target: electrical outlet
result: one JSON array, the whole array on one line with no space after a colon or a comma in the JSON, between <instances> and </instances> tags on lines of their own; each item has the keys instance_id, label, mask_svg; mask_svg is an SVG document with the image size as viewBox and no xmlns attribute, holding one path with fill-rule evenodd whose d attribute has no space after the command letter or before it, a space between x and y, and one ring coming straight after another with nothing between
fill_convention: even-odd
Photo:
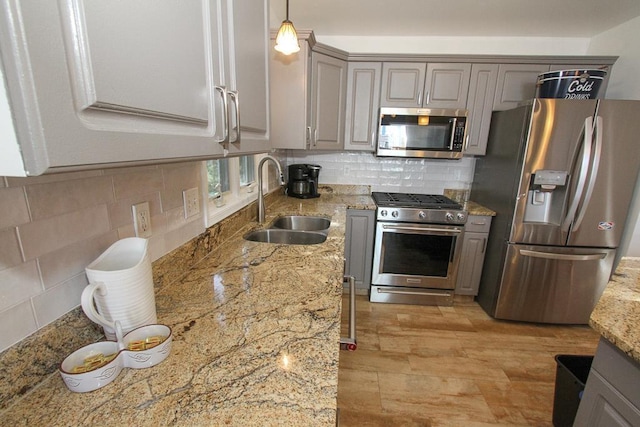
<instances>
[{"instance_id":1,"label":"electrical outlet","mask_svg":"<svg viewBox=\"0 0 640 427\"><path fill-rule=\"evenodd\" d=\"M132 205L133 216L134 224L134 228L136 236L146 238L151 237L152 233L150 215L149 202L144 202L138 204Z\"/></svg>"},{"instance_id":2,"label":"electrical outlet","mask_svg":"<svg viewBox=\"0 0 640 427\"><path fill-rule=\"evenodd\" d=\"M185 218L189 218L196 215L200 212L200 206L198 192L198 187L194 187L183 191L184 210Z\"/></svg>"}]
</instances>

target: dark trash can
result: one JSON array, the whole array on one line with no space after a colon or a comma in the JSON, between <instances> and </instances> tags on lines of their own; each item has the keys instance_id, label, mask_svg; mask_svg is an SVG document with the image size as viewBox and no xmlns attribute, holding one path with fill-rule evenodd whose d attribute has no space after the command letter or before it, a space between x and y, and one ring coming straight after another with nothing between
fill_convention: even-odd
<instances>
[{"instance_id":1,"label":"dark trash can","mask_svg":"<svg viewBox=\"0 0 640 427\"><path fill-rule=\"evenodd\" d=\"M554 427L572 427L589 373L594 356L570 355L556 355L555 359L557 363L553 413L553 423Z\"/></svg>"}]
</instances>

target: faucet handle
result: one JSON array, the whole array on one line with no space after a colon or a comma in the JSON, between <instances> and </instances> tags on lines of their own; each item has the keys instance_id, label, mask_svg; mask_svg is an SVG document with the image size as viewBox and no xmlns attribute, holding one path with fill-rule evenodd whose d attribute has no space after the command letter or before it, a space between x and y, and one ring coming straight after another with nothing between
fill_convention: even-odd
<instances>
[{"instance_id":1,"label":"faucet handle","mask_svg":"<svg viewBox=\"0 0 640 427\"><path fill-rule=\"evenodd\" d=\"M280 172L279 177L280 185L282 186L286 185L286 180L285 182L284 175L281 173Z\"/></svg>"}]
</instances>

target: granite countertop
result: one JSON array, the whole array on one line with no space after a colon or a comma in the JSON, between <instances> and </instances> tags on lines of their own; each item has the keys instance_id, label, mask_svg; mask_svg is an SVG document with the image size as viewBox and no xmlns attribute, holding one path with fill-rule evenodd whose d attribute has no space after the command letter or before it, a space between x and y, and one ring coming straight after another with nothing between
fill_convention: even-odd
<instances>
[{"instance_id":1,"label":"granite countertop","mask_svg":"<svg viewBox=\"0 0 640 427\"><path fill-rule=\"evenodd\" d=\"M640 364L640 258L627 257L622 259L591 315L590 325L605 338Z\"/></svg>"},{"instance_id":2,"label":"granite countertop","mask_svg":"<svg viewBox=\"0 0 640 427\"><path fill-rule=\"evenodd\" d=\"M467 201L464 205L464 209L467 210L469 215L488 216L495 216L496 212L477 203L472 201Z\"/></svg>"},{"instance_id":3,"label":"granite countertop","mask_svg":"<svg viewBox=\"0 0 640 427\"><path fill-rule=\"evenodd\" d=\"M252 220L235 229L235 234L220 247L189 268L186 274L177 280L156 283L156 299L158 322L171 326L174 336L172 351L168 358L157 366L142 370L126 369L109 385L90 393L73 393L68 390L57 372L48 375L39 385L2 412L3 422L9 425L226 425L258 426L279 425L334 426L336 413L345 220L347 208L375 209L369 195L322 194L321 198L304 200L275 195L267 201L267 220L263 226ZM326 243L305 246L246 242L242 237L248 231L266 226L280 214L329 215L332 221ZM174 258L163 266L177 268L180 261Z\"/></svg>"}]
</instances>

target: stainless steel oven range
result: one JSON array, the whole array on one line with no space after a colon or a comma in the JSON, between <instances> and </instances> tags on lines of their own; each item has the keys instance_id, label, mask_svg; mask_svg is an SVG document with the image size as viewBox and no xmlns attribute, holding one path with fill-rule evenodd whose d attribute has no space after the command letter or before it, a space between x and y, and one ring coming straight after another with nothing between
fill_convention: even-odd
<instances>
[{"instance_id":1,"label":"stainless steel oven range","mask_svg":"<svg viewBox=\"0 0 640 427\"><path fill-rule=\"evenodd\" d=\"M461 205L442 195L431 195L373 192L372 196L377 206L376 215L376 230L370 301L375 302L429 305L452 305L464 226L468 215Z\"/></svg>"}]
</instances>

